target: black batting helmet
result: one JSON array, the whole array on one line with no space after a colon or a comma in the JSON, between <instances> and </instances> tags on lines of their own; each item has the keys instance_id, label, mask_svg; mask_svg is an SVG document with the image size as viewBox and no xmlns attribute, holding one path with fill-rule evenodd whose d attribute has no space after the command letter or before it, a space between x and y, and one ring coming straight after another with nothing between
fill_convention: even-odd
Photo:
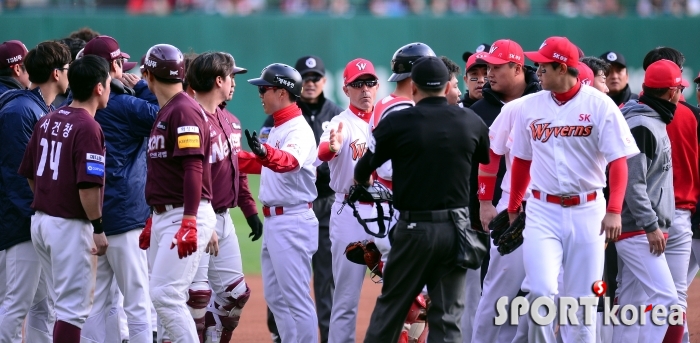
<instances>
[{"instance_id":1,"label":"black batting helmet","mask_svg":"<svg viewBox=\"0 0 700 343\"><path fill-rule=\"evenodd\" d=\"M299 97L301 93L302 83L302 79L300 73L295 69L288 65L279 63L276 63L269 65L263 69L259 78L249 79L248 82L257 86L273 86L283 88L295 96Z\"/></svg>"},{"instance_id":2,"label":"black batting helmet","mask_svg":"<svg viewBox=\"0 0 700 343\"><path fill-rule=\"evenodd\" d=\"M150 48L146 54L144 63L142 68L160 78L165 79L182 81L185 77L184 69L185 69L184 57L180 50L174 46L167 44L159 44Z\"/></svg>"},{"instance_id":3,"label":"black batting helmet","mask_svg":"<svg viewBox=\"0 0 700 343\"><path fill-rule=\"evenodd\" d=\"M411 73L412 66L415 61L421 57L428 56L437 56L427 44L417 42L408 44L398 49L393 55L391 63L391 69L393 73L387 81L396 82L409 78Z\"/></svg>"}]
</instances>

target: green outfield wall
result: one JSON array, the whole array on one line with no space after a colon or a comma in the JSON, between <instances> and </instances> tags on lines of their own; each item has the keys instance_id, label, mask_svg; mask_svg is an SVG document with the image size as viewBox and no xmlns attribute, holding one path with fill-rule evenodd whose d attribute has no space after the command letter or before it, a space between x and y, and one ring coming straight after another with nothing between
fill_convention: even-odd
<instances>
[{"instance_id":1,"label":"green outfield wall","mask_svg":"<svg viewBox=\"0 0 700 343\"><path fill-rule=\"evenodd\" d=\"M416 41L428 43L438 55L445 55L462 65L461 54L481 44L505 37L518 41L526 51L537 49L547 36L565 35L582 48L587 55L598 55L610 49L624 53L630 68L630 83L636 91L640 89L643 76L641 65L644 54L655 46L665 45L681 50L687 59L683 75L692 81L700 69L700 19L652 19L622 18L572 19L557 17L503 18L477 17L422 17L388 18L358 17L353 18L264 16L230 17L187 15L161 17L145 16L128 16L122 13L74 14L65 11L37 14L0 14L0 40L21 39L29 49L43 40L62 38L77 28L88 26L102 33L115 37L135 61L151 46L158 43L171 43L184 51L224 50L233 54L238 65L250 69L248 74L238 76L234 98L228 108L242 119L244 127L257 128L264 119L256 89L244 80L257 76L262 68L271 63L278 62L293 64L298 57L307 54L316 54L324 59L329 75L326 91L327 96L344 105L347 101L340 86L344 64L356 57L367 58L375 64L381 79L379 96L390 93L393 85L384 81L388 77L390 60L393 53L401 45ZM695 103L694 89L688 89L685 94L691 103Z\"/></svg>"}]
</instances>

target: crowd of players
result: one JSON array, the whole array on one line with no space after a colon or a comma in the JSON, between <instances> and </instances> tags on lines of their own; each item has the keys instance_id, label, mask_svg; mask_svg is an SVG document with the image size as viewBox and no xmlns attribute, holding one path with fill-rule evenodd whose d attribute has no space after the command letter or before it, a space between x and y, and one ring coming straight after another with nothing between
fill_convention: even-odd
<instances>
[{"instance_id":1,"label":"crowd of players","mask_svg":"<svg viewBox=\"0 0 700 343\"><path fill-rule=\"evenodd\" d=\"M535 52L526 54L517 42L505 39L464 54L465 70L445 57L439 58L426 44L414 43L399 48L391 59L394 92L382 100L374 98L380 84L371 61L357 57L345 66L342 87L351 104L343 110L322 95L326 72L321 57L299 57L294 67L273 63L248 82L258 87L266 119L259 133L244 130L251 152L241 150L241 122L225 108L235 92L235 76L246 73L227 52L183 55L176 47L162 43L149 49L140 64L142 78L126 72L137 66L111 36L96 36L78 47L48 40L29 50L19 40L0 44L0 132L5 142L0 153L0 185L3 240L0 245L0 342L217 342L229 342L252 291L263 291L269 308L268 325L274 342L318 342L335 342L354 342L358 301L366 269L345 259L345 246L355 241L374 240L382 254L382 267L388 263L391 240L371 236L343 204L354 181L355 166L368 151L375 155L372 132L388 114L415 106L416 99L443 98L450 105L468 109L464 115L478 115L490 129L490 161L472 169L470 199L471 227L483 231L500 210L517 215L522 199L558 200L565 208L596 200L596 193L564 199L556 193L528 189L528 179L509 176L528 174L523 151L513 148L507 141L526 139L517 129L522 108L545 89L558 106L576 102L579 92L608 107L608 115L623 124L605 143L620 137L625 151L609 162L609 188L603 232L610 243L604 251L556 264L560 295L590 296L590 284L601 277L609 283L608 295L620 304L686 305L687 289L699 267L692 251L691 219L700 193L698 162L698 109L682 100L682 90L690 84L680 78L684 55L668 46L654 49L644 58L645 80L641 97L629 91L625 58L614 50L591 58L563 37L551 37ZM555 296L558 290L524 283L528 276L541 275L552 260L527 258L527 233L524 246L503 257L493 246L482 269L470 269L457 297L464 297L463 307L435 306L430 311L457 311L458 315L440 318L427 337L425 297L418 294L401 326L376 324L365 342L416 341L521 342L554 340L555 328L533 329L525 319L519 325L494 326L496 300L502 296ZM624 327L601 326L582 336L586 342L688 342L687 325ZM244 279L239 245L228 210L240 206L255 240L262 238L263 290L250 290ZM598 109L576 113L581 131L570 125L569 136L585 136L585 123L616 120L595 115ZM264 228L248 186L249 173L262 174L259 199L263 204ZM392 189L392 166L387 162L373 173L377 182ZM600 260L600 275L590 281L577 275L584 263ZM377 217L376 204L357 204L362 218ZM560 329L564 342L581 333ZM575 184L596 178L582 172ZM468 86L463 97L459 89L458 77ZM570 161L571 168L596 168ZM525 64L526 56L536 63L536 69ZM313 276L315 304L309 294ZM579 282L585 289L576 291L571 285ZM574 243L560 242L566 252Z\"/></svg>"}]
</instances>

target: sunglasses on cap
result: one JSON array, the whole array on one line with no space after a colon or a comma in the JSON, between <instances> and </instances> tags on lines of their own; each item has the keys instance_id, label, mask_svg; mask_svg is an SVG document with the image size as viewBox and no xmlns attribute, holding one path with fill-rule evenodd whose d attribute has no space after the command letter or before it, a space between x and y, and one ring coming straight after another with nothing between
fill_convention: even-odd
<instances>
[{"instance_id":1,"label":"sunglasses on cap","mask_svg":"<svg viewBox=\"0 0 700 343\"><path fill-rule=\"evenodd\" d=\"M315 83L319 81L323 78L321 75L315 74L313 75L307 75L303 77L303 82L305 82L309 81Z\"/></svg>"},{"instance_id":2,"label":"sunglasses on cap","mask_svg":"<svg viewBox=\"0 0 700 343\"><path fill-rule=\"evenodd\" d=\"M279 87L271 86L258 86L259 92L261 95L266 93L267 91L272 89L273 90L279 89Z\"/></svg>"},{"instance_id":3,"label":"sunglasses on cap","mask_svg":"<svg viewBox=\"0 0 700 343\"><path fill-rule=\"evenodd\" d=\"M375 80L358 80L347 84L347 86L349 86L353 88L360 89L365 85L369 88L371 88L377 85L379 81Z\"/></svg>"}]
</instances>

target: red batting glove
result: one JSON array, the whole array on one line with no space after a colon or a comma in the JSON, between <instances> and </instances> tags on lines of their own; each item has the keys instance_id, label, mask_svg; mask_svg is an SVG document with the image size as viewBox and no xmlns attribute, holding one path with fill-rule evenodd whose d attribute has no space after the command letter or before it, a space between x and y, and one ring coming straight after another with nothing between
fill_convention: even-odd
<instances>
[{"instance_id":1,"label":"red batting glove","mask_svg":"<svg viewBox=\"0 0 700 343\"><path fill-rule=\"evenodd\" d=\"M177 244L178 250L178 255L180 259L188 256L197 251L197 238L196 219L184 219L183 217L180 228L173 239L171 246L172 250Z\"/></svg>"},{"instance_id":2,"label":"red batting glove","mask_svg":"<svg viewBox=\"0 0 700 343\"><path fill-rule=\"evenodd\" d=\"M152 223L152 219L150 216L146 221L145 226L143 230L139 237L139 245L140 249L145 250L147 250L150 246L151 229Z\"/></svg>"}]
</instances>

